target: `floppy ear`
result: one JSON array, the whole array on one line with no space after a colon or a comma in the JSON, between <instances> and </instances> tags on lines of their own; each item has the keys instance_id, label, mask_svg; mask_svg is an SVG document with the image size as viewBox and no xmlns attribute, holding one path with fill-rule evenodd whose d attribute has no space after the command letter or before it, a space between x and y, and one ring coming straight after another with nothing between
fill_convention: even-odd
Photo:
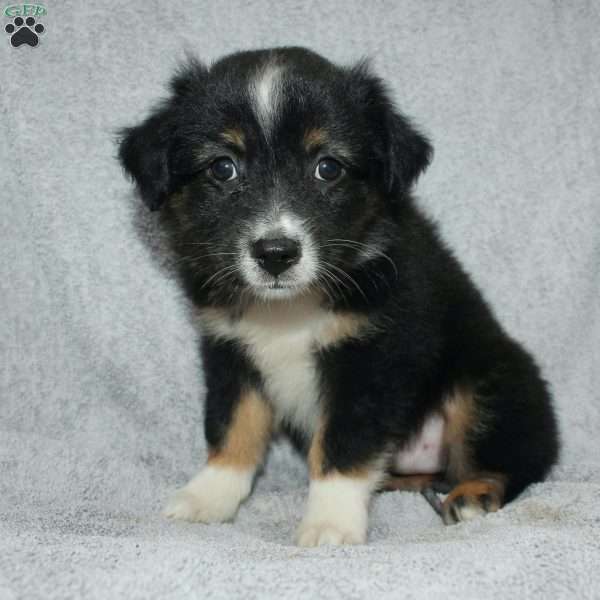
<instances>
[{"instance_id":1,"label":"floppy ear","mask_svg":"<svg viewBox=\"0 0 600 600\"><path fill-rule=\"evenodd\" d=\"M169 194L175 191L181 178L173 173L170 164L170 154L176 143L177 127L182 104L191 95L200 97L208 70L202 63L194 58L188 58L187 62L180 66L170 83L171 98L153 111L149 117L138 126L123 129L120 133L119 156L121 164L136 183L140 194L146 205L153 211L160 208Z\"/></svg>"},{"instance_id":2,"label":"floppy ear","mask_svg":"<svg viewBox=\"0 0 600 600\"><path fill-rule=\"evenodd\" d=\"M382 178L387 192L408 190L418 177L428 167L434 150L427 138L417 130L410 120L399 112L390 99L386 86L378 76L372 75L368 60L363 60L350 69L351 95L357 95L367 118L373 139L373 152L378 164L378 177Z\"/></svg>"},{"instance_id":3,"label":"floppy ear","mask_svg":"<svg viewBox=\"0 0 600 600\"><path fill-rule=\"evenodd\" d=\"M169 109L161 109L137 126L121 130L121 140L119 144L119 157L121 164L136 183L141 197L150 210L154 211L160 208L170 191L171 186L168 161L169 141L168 127L169 115Z\"/></svg>"},{"instance_id":4,"label":"floppy ear","mask_svg":"<svg viewBox=\"0 0 600 600\"><path fill-rule=\"evenodd\" d=\"M405 190L409 189L419 176L429 166L433 153L433 149L428 139L415 128L407 118L397 112L392 106L388 104L385 127L387 134L387 139L385 147L386 156L383 157L384 167L383 174L388 192L398 189Z\"/></svg>"}]
</instances>

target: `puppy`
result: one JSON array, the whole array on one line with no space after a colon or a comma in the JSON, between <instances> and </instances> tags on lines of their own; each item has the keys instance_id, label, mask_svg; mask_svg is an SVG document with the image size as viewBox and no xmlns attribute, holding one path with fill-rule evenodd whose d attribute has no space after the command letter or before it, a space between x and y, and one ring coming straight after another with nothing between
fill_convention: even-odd
<instances>
[{"instance_id":1,"label":"puppy","mask_svg":"<svg viewBox=\"0 0 600 600\"><path fill-rule=\"evenodd\" d=\"M421 489L437 485L450 490L440 510L446 523L460 522L497 509L517 496L530 483L542 480L558 456L558 432L548 390L532 357L505 332L471 280L411 198L411 188L430 160L433 151L427 139L395 108L383 84L364 63L349 68L339 67L305 48L280 48L232 54L207 67L193 60L172 79L170 96L139 125L123 130L119 160L136 183L142 200L158 214L177 255L182 284L198 312L207 389L204 428L209 451L206 466L169 501L165 514L171 518L208 523L231 520L247 495L275 431L288 431L306 447L310 481L306 511L296 538L301 546L366 542L369 499L377 489Z\"/></svg>"}]
</instances>

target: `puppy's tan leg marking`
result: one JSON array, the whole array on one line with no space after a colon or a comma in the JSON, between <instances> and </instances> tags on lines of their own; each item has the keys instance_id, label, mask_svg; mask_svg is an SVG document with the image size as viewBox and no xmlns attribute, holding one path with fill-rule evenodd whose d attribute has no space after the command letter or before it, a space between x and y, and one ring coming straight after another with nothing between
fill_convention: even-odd
<instances>
[{"instance_id":1,"label":"puppy's tan leg marking","mask_svg":"<svg viewBox=\"0 0 600 600\"><path fill-rule=\"evenodd\" d=\"M311 480L321 478L323 477L324 460L323 441L325 426L324 420L321 419L311 441L308 454L309 475Z\"/></svg>"},{"instance_id":2,"label":"puppy's tan leg marking","mask_svg":"<svg viewBox=\"0 0 600 600\"><path fill-rule=\"evenodd\" d=\"M443 413L446 422L445 424L443 444L447 452L447 472L449 480L458 482L469 478L473 471L468 435L474 428L476 423L474 391L465 386L456 386L453 393L447 399L444 405Z\"/></svg>"},{"instance_id":3,"label":"puppy's tan leg marking","mask_svg":"<svg viewBox=\"0 0 600 600\"><path fill-rule=\"evenodd\" d=\"M381 469L378 465L359 467L343 472L332 470L325 471L323 442L324 426L322 422L313 437L308 457L309 469L311 478L306 512L297 534L297 543L301 546L310 547L324 545L360 544L366 542L369 500L380 479Z\"/></svg>"},{"instance_id":4,"label":"puppy's tan leg marking","mask_svg":"<svg viewBox=\"0 0 600 600\"><path fill-rule=\"evenodd\" d=\"M210 451L207 463L203 470L174 495L163 512L169 518L210 523L230 520L234 517L240 504L249 494L255 472L263 458L270 438L272 422L272 413L268 404L254 391L247 391L242 394L222 445Z\"/></svg>"},{"instance_id":5,"label":"puppy's tan leg marking","mask_svg":"<svg viewBox=\"0 0 600 600\"><path fill-rule=\"evenodd\" d=\"M236 408L224 441L221 447L209 450L208 465L243 469L256 468L262 460L270 438L272 422L272 412L270 407L255 390L243 393Z\"/></svg>"},{"instance_id":6,"label":"puppy's tan leg marking","mask_svg":"<svg viewBox=\"0 0 600 600\"><path fill-rule=\"evenodd\" d=\"M383 491L422 491L425 489L435 487L439 480L439 475L432 474L416 475L396 475L390 474L385 478L382 488Z\"/></svg>"},{"instance_id":7,"label":"puppy's tan leg marking","mask_svg":"<svg viewBox=\"0 0 600 600\"><path fill-rule=\"evenodd\" d=\"M447 477L455 486L442 504L442 518L447 525L469 520L481 515L499 510L503 503L507 477L499 473L482 472L474 463L470 446L472 436L476 436L486 425L477 413L476 401L473 389L467 386L457 386L451 396L447 399L444 409L446 424L444 442L447 449L448 456Z\"/></svg>"},{"instance_id":8,"label":"puppy's tan leg marking","mask_svg":"<svg viewBox=\"0 0 600 600\"><path fill-rule=\"evenodd\" d=\"M442 504L443 521L447 524L452 524L473 519L481 515L499 510L503 503L505 487L505 478L501 475L489 474L476 479L467 480L462 482L453 489Z\"/></svg>"}]
</instances>

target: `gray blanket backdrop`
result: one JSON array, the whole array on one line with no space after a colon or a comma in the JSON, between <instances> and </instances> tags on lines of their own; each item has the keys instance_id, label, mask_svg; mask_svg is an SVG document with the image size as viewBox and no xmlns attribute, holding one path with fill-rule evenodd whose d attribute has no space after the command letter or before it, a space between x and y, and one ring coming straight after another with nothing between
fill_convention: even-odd
<instances>
[{"instance_id":1,"label":"gray blanket backdrop","mask_svg":"<svg viewBox=\"0 0 600 600\"><path fill-rule=\"evenodd\" d=\"M96 598L366 597L413 598L600 598L600 409L598 363L600 332L600 201L600 6L597 1L328 1L207 1L201 2L48 2L40 46L12 48L4 31L1 47L0 362L0 599L85 597ZM152 216L143 213L115 159L114 130L144 116L179 60L190 50L208 62L232 50L286 44L304 44L344 64L370 54L378 71L389 80L397 101L431 135L437 149L434 163L417 187L420 201L491 301L503 323L538 356L555 394L564 443L563 461L549 482L535 486L499 514L446 529L419 496L408 493L383 495L374 502L369 546L302 550L291 543L308 485L305 467L283 442L274 449L253 496L232 525L208 526L165 522L157 515L168 493L194 473L206 456L202 433L203 374L185 304L160 254Z\"/></svg>"}]
</instances>

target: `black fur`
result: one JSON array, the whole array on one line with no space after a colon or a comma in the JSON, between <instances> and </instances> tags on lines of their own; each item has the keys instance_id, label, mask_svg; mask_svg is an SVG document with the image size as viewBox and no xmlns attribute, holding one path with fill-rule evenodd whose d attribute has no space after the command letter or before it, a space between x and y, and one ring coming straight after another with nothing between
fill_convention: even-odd
<instances>
[{"instance_id":1,"label":"black fur","mask_svg":"<svg viewBox=\"0 0 600 600\"><path fill-rule=\"evenodd\" d=\"M214 449L219 448L224 439L236 405L241 393L247 388L260 388L261 384L259 373L250 363L239 346L230 341L214 340L206 335L202 341L202 352L206 377L207 396L205 402L205 436L209 446Z\"/></svg>"},{"instance_id":2,"label":"black fur","mask_svg":"<svg viewBox=\"0 0 600 600\"><path fill-rule=\"evenodd\" d=\"M320 243L319 257L349 275L336 283L319 281L325 307L334 311L366 315L374 327L370 335L340 343L318 353L317 362L321 380L323 410L328 417L324 443L326 469L346 470L371 460L391 442L402 445L457 384L471 386L477 394L477 418L486 426L469 433L469 444L477 470L500 472L508 478L507 501L546 475L558 454L557 429L548 390L532 357L503 331L483 298L411 197L411 187L429 163L433 151L427 139L394 107L381 81L362 63L352 68L341 68L304 49L288 48L234 54L207 68L194 61L173 79L170 97L140 125L124 130L120 150L121 163L136 182L143 200L153 211L162 207L161 217L179 256L182 282L195 304L228 309L234 320L256 299L242 273L231 270L224 279L213 275L236 260L229 256L249 224L276 203L307 223L313 237ZM205 431L211 447L219 444L242 386L262 387L261 376L241 345L206 338L203 348L209 388ZM252 106L247 89L259 66L274 59L285 68L285 86L273 133L267 141ZM309 128L324 128L333 138L327 157L343 145L344 177L332 184L316 181L312 175L318 156L305 154L302 137ZM231 184L216 182L207 169L215 157L236 156L241 176ZM247 150L241 157L219 137L224 130L234 127L244 132ZM366 244L378 251L366 260L355 245L325 245L328 240L343 238Z\"/></svg>"}]
</instances>

